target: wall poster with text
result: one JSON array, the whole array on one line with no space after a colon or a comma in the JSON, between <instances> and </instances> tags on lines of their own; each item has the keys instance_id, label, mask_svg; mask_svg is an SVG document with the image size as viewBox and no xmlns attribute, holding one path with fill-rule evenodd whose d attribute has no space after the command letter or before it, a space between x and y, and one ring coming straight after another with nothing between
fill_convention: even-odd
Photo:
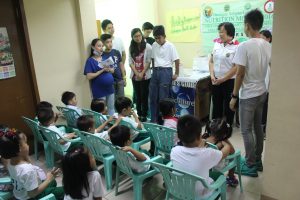
<instances>
[{"instance_id":1,"label":"wall poster with text","mask_svg":"<svg viewBox=\"0 0 300 200\"><path fill-rule=\"evenodd\" d=\"M16 75L14 61L12 53L8 35L7 33L7 29L4 27L0 27L0 79L5 79L13 77L17 76Z\"/></svg>"}]
</instances>

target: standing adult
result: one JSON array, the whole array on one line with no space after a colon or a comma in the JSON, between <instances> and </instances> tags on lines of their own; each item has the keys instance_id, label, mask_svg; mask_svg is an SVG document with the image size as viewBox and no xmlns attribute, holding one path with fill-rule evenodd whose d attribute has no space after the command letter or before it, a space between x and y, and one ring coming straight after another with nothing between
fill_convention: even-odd
<instances>
[{"instance_id":1,"label":"standing adult","mask_svg":"<svg viewBox=\"0 0 300 200\"><path fill-rule=\"evenodd\" d=\"M155 42L155 39L150 36L150 35L152 32L154 27L153 24L150 23L150 22L146 22L142 25L143 35L147 43L151 45Z\"/></svg>"},{"instance_id":2,"label":"standing adult","mask_svg":"<svg viewBox=\"0 0 300 200\"><path fill-rule=\"evenodd\" d=\"M172 84L172 80L176 80L179 74L179 65L180 61L175 45L166 40L165 30L163 26L159 25L154 27L153 34L156 41L153 43L152 48L153 71L150 83L150 96L151 122L156 123L158 120L159 113L158 109L159 101L166 98L170 97L171 86ZM175 63L175 72L173 75L173 63Z\"/></svg>"},{"instance_id":3,"label":"standing adult","mask_svg":"<svg viewBox=\"0 0 300 200\"><path fill-rule=\"evenodd\" d=\"M270 76L271 70L269 65L268 68L265 80L267 91L267 96L265 101L264 104L262 116L262 125L265 139L266 137L266 130L267 120L268 106L269 94ZM262 38L271 44L272 42L272 35L270 31L268 30L262 30L260 33Z\"/></svg>"},{"instance_id":4,"label":"standing adult","mask_svg":"<svg viewBox=\"0 0 300 200\"><path fill-rule=\"evenodd\" d=\"M122 58L122 63L125 64L126 56L125 50L122 39L114 36L115 31L114 28L112 21L108 19L106 19L102 21L101 25L102 29L105 34L110 34L112 37L112 48L117 50L119 51Z\"/></svg>"},{"instance_id":5,"label":"standing adult","mask_svg":"<svg viewBox=\"0 0 300 200\"><path fill-rule=\"evenodd\" d=\"M264 18L262 13L256 9L247 13L244 18L244 30L249 40L242 43L238 46L233 62L237 65L237 71L234 89L232 94L232 98L230 102L230 108L234 111L239 91L239 106L241 131L243 138L246 153L245 157L246 159L241 164L241 171L243 175L257 177L258 175L257 170L261 171L263 170L262 159L261 161L264 142L262 127L261 125L263 105L266 98L266 88L265 79L268 65L270 64L271 56L271 45L263 39L261 37L259 31L262 27ZM254 135L252 130L254 126Z\"/></svg>"},{"instance_id":6,"label":"standing adult","mask_svg":"<svg viewBox=\"0 0 300 200\"><path fill-rule=\"evenodd\" d=\"M129 50L130 54L129 55L129 63L131 70L131 75L135 96L136 94L136 106L138 115L141 121L143 122L147 120L148 108L149 85L151 76L151 73L149 68L151 63L152 48L150 44L147 44L144 38L140 29L135 27L131 32L131 38L132 38Z\"/></svg>"},{"instance_id":7,"label":"standing adult","mask_svg":"<svg viewBox=\"0 0 300 200\"><path fill-rule=\"evenodd\" d=\"M229 103L231 99L231 95L233 90L236 70L236 66L232 62L234 56L236 51L237 46L237 42L233 41L235 34L235 28L233 24L229 22L226 22L219 24L218 29L220 38L216 40L212 54L209 63L209 67L212 85L212 93L213 113L212 115L213 119L220 118L225 116L228 124L232 125L234 116L234 112L229 107Z\"/></svg>"},{"instance_id":8,"label":"standing adult","mask_svg":"<svg viewBox=\"0 0 300 200\"><path fill-rule=\"evenodd\" d=\"M112 73L114 73L114 68L110 68L109 66L105 66L101 64L102 58L103 48L103 44L101 40L97 38L91 41L91 50L90 55L86 62L84 70L84 74L90 82L93 99L102 99L106 101L106 104L108 108L108 112L110 116L114 114L114 79Z\"/></svg>"}]
</instances>

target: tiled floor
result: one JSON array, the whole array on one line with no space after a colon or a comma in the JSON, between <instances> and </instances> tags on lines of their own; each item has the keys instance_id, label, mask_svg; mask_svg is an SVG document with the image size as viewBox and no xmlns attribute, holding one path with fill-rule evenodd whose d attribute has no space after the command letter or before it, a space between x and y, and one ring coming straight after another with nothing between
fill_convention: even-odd
<instances>
[{"instance_id":1,"label":"tiled floor","mask_svg":"<svg viewBox=\"0 0 300 200\"><path fill-rule=\"evenodd\" d=\"M259 178L253 178L242 176L242 180L244 191L245 192L241 193L239 187L235 188L227 187L227 199L232 200L260 200L261 188L262 173L259 173ZM143 188L143 200L161 200L165 199L166 192L162 185L163 181L161 175L157 174L154 178L149 180L144 183ZM133 194L132 181L128 178L124 176L120 184L119 193L116 197L115 194L114 189L110 191L107 191L104 199L109 200L133 200ZM240 149L243 156L244 152L244 147L241 135L240 136L239 129L234 128L233 137L229 140L232 142L236 149ZM36 164L40 166L44 169L47 170L43 161L43 156L41 156L40 160L35 162ZM104 181L102 166L100 166L100 172L102 175L102 181L105 186L105 179ZM57 183L61 184L61 177L57 177Z\"/></svg>"}]
</instances>

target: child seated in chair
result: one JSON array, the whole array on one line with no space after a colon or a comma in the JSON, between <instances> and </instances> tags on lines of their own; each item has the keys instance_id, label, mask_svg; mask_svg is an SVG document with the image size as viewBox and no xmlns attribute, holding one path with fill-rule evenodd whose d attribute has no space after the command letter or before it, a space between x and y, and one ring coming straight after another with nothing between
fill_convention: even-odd
<instances>
[{"instance_id":1,"label":"child seated in chair","mask_svg":"<svg viewBox=\"0 0 300 200\"><path fill-rule=\"evenodd\" d=\"M63 199L64 193L63 188L57 186L55 179L59 172L59 169L54 169L46 174L41 168L32 164L29 159L29 146L27 143L27 138L25 134L13 129L9 129L0 132L0 154L2 158L7 159L6 166L8 170L14 186L13 193L15 198L20 200L33 199L39 199L51 193L55 195L56 199Z\"/></svg>"},{"instance_id":2,"label":"child seated in chair","mask_svg":"<svg viewBox=\"0 0 300 200\"><path fill-rule=\"evenodd\" d=\"M230 143L229 138L231 137L232 133L232 128L228 123L227 124L225 119L217 118L219 119L214 119L207 123L206 128L206 133L203 134L202 137L204 139L208 142L213 144L217 146L219 150L220 149L224 148L223 147L222 141L226 141L226 143L228 143L230 147L230 155L235 153L235 150L232 144ZM226 180L228 185L234 187L236 187L239 183L237 179L234 174L234 169L230 169L232 170L229 170L228 176ZM222 168L226 166L226 162L222 162L215 168Z\"/></svg>"},{"instance_id":3,"label":"child seated in chair","mask_svg":"<svg viewBox=\"0 0 300 200\"><path fill-rule=\"evenodd\" d=\"M103 131L106 124L105 123L100 126L97 129L95 126L95 122L93 116L89 115L81 115L77 120L77 128L81 131L87 132L106 140L110 140L108 132L114 127L117 126L120 120L120 119L116 121L116 122L109 130L105 131ZM105 146L103 149L103 154L110 153L111 153L110 148ZM110 121L105 121L108 123L113 119L111 118L110 117Z\"/></svg>"},{"instance_id":4,"label":"child seated in chair","mask_svg":"<svg viewBox=\"0 0 300 200\"><path fill-rule=\"evenodd\" d=\"M96 112L101 114L100 120L102 124L103 123L108 120L109 120L107 116L108 112L107 111L107 107L105 101L102 99L93 99L91 103L91 106L90 107L92 111ZM108 125L104 128L107 129L109 128L109 124L106 124Z\"/></svg>"},{"instance_id":5,"label":"child seated in chair","mask_svg":"<svg viewBox=\"0 0 300 200\"><path fill-rule=\"evenodd\" d=\"M175 102L171 99L166 98L168 99L164 99L159 102L160 113L161 113L163 120L163 126L170 128L172 128L176 129L177 127L178 118L176 116L175 118L176 111L176 107Z\"/></svg>"},{"instance_id":6,"label":"child seated in chair","mask_svg":"<svg viewBox=\"0 0 300 200\"><path fill-rule=\"evenodd\" d=\"M58 140L59 138L60 135L61 137L69 140L77 137L75 133L74 132L70 133L67 133L58 128L55 124L55 116L53 110L48 108L49 109L45 108L44 109L40 109L38 115L38 119L41 125L57 133L59 136L57 136ZM62 146L63 144L66 149L70 148L71 142L68 142L62 139L59 139L60 143Z\"/></svg>"},{"instance_id":7,"label":"child seated in chair","mask_svg":"<svg viewBox=\"0 0 300 200\"><path fill-rule=\"evenodd\" d=\"M222 173L216 172L210 172L210 169L214 167L224 158L229 154L230 150L230 145L226 141L222 141L223 148L221 150L217 150L210 148L206 148L206 143L201 137L201 132L202 128L201 123L199 119L191 115L187 115L179 118L177 128L178 137L184 146L175 146L171 151L171 160L174 168L188 172L199 176L203 178L210 184L218 178ZM200 182L196 182L196 194L201 197L208 197L211 193L211 191L207 190Z\"/></svg>"},{"instance_id":8,"label":"child seated in chair","mask_svg":"<svg viewBox=\"0 0 300 200\"><path fill-rule=\"evenodd\" d=\"M46 108L51 109L53 109L53 105L50 103L46 101L41 101L41 102L37 104L36 117L35 116L34 121L38 122L38 118L37 117L39 110ZM56 112L56 117L55 122L56 122L58 118L58 114Z\"/></svg>"},{"instance_id":9,"label":"child seated in chair","mask_svg":"<svg viewBox=\"0 0 300 200\"><path fill-rule=\"evenodd\" d=\"M119 126L113 127L109 133L110 139L113 145L115 145L121 147L123 151L129 152L131 155L129 162L130 165L133 171L137 173L142 173L148 171L150 167L150 165L145 165L141 162L143 162L151 159L149 156L136 150L131 147L132 141L131 137L130 130L128 127L121 125Z\"/></svg>"},{"instance_id":10,"label":"child seated in chair","mask_svg":"<svg viewBox=\"0 0 300 200\"><path fill-rule=\"evenodd\" d=\"M78 117L82 115L82 111L81 109L77 107L77 101L75 93L67 91L65 91L62 95L61 100L66 106L66 107L71 109L75 111L78 115Z\"/></svg>"},{"instance_id":11,"label":"child seated in chair","mask_svg":"<svg viewBox=\"0 0 300 200\"><path fill-rule=\"evenodd\" d=\"M130 124L131 124L134 129L138 129L142 130L143 129L143 125L142 124L138 118L137 114L132 110L132 100L127 97L118 97L115 102L115 110L118 112L114 114L114 118L118 119L119 118ZM132 139L135 139L138 135L139 134L138 131L132 131ZM132 116L132 117L129 116L133 115ZM133 116L133 120L132 118Z\"/></svg>"}]
</instances>

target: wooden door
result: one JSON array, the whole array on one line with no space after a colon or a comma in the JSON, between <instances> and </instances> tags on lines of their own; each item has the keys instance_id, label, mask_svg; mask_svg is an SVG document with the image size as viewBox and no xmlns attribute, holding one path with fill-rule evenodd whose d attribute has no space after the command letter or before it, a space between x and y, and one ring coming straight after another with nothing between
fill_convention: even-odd
<instances>
[{"instance_id":1,"label":"wooden door","mask_svg":"<svg viewBox=\"0 0 300 200\"><path fill-rule=\"evenodd\" d=\"M35 107L39 99L33 67L31 53L28 36L26 21L24 11L23 2L18 0L0 0L0 27L5 27L7 31L16 72L16 76L8 79L0 79L0 88L1 92L0 97L0 124L5 124L10 127L14 127L22 131L31 138L32 138L31 132L21 119L21 116L34 117L35 113Z\"/></svg>"}]
</instances>

